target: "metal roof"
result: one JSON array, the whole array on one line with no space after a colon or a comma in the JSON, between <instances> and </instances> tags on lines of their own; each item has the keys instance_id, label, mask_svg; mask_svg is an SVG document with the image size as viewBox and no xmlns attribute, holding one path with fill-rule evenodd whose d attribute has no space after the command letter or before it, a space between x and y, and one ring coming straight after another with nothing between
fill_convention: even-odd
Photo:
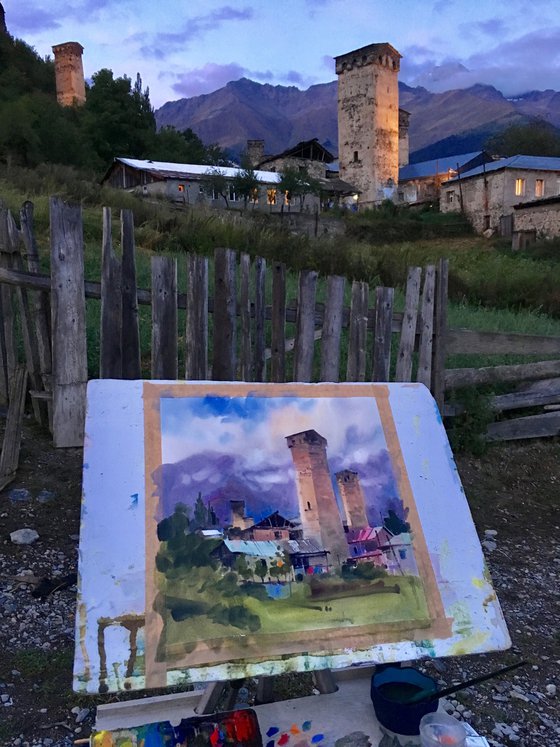
<instances>
[{"instance_id":1,"label":"metal roof","mask_svg":"<svg viewBox=\"0 0 560 747\"><path fill-rule=\"evenodd\" d=\"M272 541L238 540L225 539L224 543L229 551L233 553L241 553L252 556L270 557L274 557L278 555L280 551L279 545Z\"/></svg>"},{"instance_id":2,"label":"metal roof","mask_svg":"<svg viewBox=\"0 0 560 747\"><path fill-rule=\"evenodd\" d=\"M311 555L327 552L329 552L322 547L312 538L308 538L304 539L293 540L295 539L281 541L280 544L288 553L306 554Z\"/></svg>"},{"instance_id":3,"label":"metal roof","mask_svg":"<svg viewBox=\"0 0 560 747\"><path fill-rule=\"evenodd\" d=\"M458 166L460 167L483 154L483 150L464 154L435 159L429 161L406 165L399 169L399 181L404 181L416 178L424 178L448 172L449 170L456 171Z\"/></svg>"},{"instance_id":4,"label":"metal roof","mask_svg":"<svg viewBox=\"0 0 560 747\"><path fill-rule=\"evenodd\" d=\"M462 173L460 177L462 180L485 173L492 172L504 169L510 169L540 171L556 171L560 172L560 158L555 157L533 156L518 155L491 162ZM449 180L447 183L456 182L457 178Z\"/></svg>"},{"instance_id":5,"label":"metal roof","mask_svg":"<svg viewBox=\"0 0 560 747\"><path fill-rule=\"evenodd\" d=\"M196 164L186 164L116 157L113 163L121 163L137 170L146 171L170 178L182 178L206 176L212 170L216 169L231 179L244 170L239 168ZM256 178L261 182L274 184L280 182L281 176L278 172L255 170Z\"/></svg>"}]
</instances>

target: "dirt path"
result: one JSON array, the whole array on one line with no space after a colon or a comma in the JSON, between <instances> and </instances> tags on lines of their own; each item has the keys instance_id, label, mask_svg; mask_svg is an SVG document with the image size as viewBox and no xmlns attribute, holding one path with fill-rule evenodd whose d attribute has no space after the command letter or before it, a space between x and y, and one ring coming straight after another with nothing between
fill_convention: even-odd
<instances>
[{"instance_id":1,"label":"dirt path","mask_svg":"<svg viewBox=\"0 0 560 747\"><path fill-rule=\"evenodd\" d=\"M488 682L450 702L449 709L464 714L473 726L497 745L560 746L560 695L555 694L560 684L560 539L560 439L540 442L494 446L482 458L458 457L459 470L514 644L510 651L499 654L424 662L425 668L446 684L526 658L531 662L505 679ZM77 563L82 450L55 450L44 432L26 420L18 477L0 497L0 745L67 745L89 734L96 704L104 700L80 697L71 692L74 626L75 584L71 586ZM10 532L26 527L36 530L40 538L31 545L14 545L10 540ZM55 580L37 588L41 579Z\"/></svg>"}]
</instances>

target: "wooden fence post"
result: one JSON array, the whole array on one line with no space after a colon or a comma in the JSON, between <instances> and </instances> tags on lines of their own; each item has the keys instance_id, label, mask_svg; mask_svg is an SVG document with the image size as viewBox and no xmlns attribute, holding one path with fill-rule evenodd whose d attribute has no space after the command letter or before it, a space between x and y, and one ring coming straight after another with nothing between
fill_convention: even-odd
<instances>
[{"instance_id":1,"label":"wooden fence post","mask_svg":"<svg viewBox=\"0 0 560 747\"><path fill-rule=\"evenodd\" d=\"M123 379L141 379L141 367L139 334L135 247L133 214L130 209L121 210L122 279L122 375Z\"/></svg>"},{"instance_id":2,"label":"wooden fence post","mask_svg":"<svg viewBox=\"0 0 560 747\"><path fill-rule=\"evenodd\" d=\"M192 380L204 380L208 378L208 257L188 253L187 258L186 327L185 334L185 378Z\"/></svg>"},{"instance_id":3,"label":"wooden fence post","mask_svg":"<svg viewBox=\"0 0 560 747\"><path fill-rule=\"evenodd\" d=\"M60 198L50 197L51 273L51 303L53 334L53 434L55 447L83 446L87 377L87 344L86 339L83 234L81 206L64 203Z\"/></svg>"},{"instance_id":4,"label":"wooden fence post","mask_svg":"<svg viewBox=\"0 0 560 747\"><path fill-rule=\"evenodd\" d=\"M152 314L151 375L153 379L177 379L178 371L177 306L177 262L173 257L157 256L151 258L152 290Z\"/></svg>"},{"instance_id":5,"label":"wooden fence post","mask_svg":"<svg viewBox=\"0 0 560 747\"><path fill-rule=\"evenodd\" d=\"M434 298L435 284L435 266L431 265L426 267L421 306L421 327L419 349L419 361L417 375L417 381L424 384L429 388L431 384L433 333Z\"/></svg>"},{"instance_id":6,"label":"wooden fence post","mask_svg":"<svg viewBox=\"0 0 560 747\"><path fill-rule=\"evenodd\" d=\"M333 276L327 279L327 300L324 312L321 345L321 381L339 382L340 373L340 348L343 312L345 277Z\"/></svg>"},{"instance_id":7,"label":"wooden fence post","mask_svg":"<svg viewBox=\"0 0 560 747\"><path fill-rule=\"evenodd\" d=\"M372 381L389 381L390 373L390 363L392 336L392 321L394 288L378 287L376 290L376 309L372 377Z\"/></svg>"},{"instance_id":8,"label":"wooden fence post","mask_svg":"<svg viewBox=\"0 0 560 747\"><path fill-rule=\"evenodd\" d=\"M15 336L14 293L12 288L2 283L0 287L0 348L2 369L0 379L0 395L5 402L9 401L11 379L14 375L17 359ZM0 267L7 269L12 269L12 262L11 255L13 250L8 221L9 210L0 205Z\"/></svg>"},{"instance_id":9,"label":"wooden fence post","mask_svg":"<svg viewBox=\"0 0 560 747\"><path fill-rule=\"evenodd\" d=\"M410 267L408 272L405 301L405 306L401 330L399 348L397 357L395 381L400 382L410 382L412 377L413 355L415 347L418 311L420 297L421 267Z\"/></svg>"},{"instance_id":10,"label":"wooden fence post","mask_svg":"<svg viewBox=\"0 0 560 747\"><path fill-rule=\"evenodd\" d=\"M213 346L213 356L212 379L219 381L231 381L235 380L236 366L236 255L234 250L218 247L215 251L215 282L214 305Z\"/></svg>"},{"instance_id":11,"label":"wooden fence post","mask_svg":"<svg viewBox=\"0 0 560 747\"><path fill-rule=\"evenodd\" d=\"M271 381L285 383L286 375L285 334L286 300L286 266L282 263L275 263L273 267L272 284L272 301L271 314L272 318L271 341Z\"/></svg>"},{"instance_id":12,"label":"wooden fence post","mask_svg":"<svg viewBox=\"0 0 560 747\"><path fill-rule=\"evenodd\" d=\"M352 286L349 331L348 355L346 377L346 381L365 381L366 369L366 351L367 333L369 288L367 283L360 281L353 281Z\"/></svg>"},{"instance_id":13,"label":"wooden fence post","mask_svg":"<svg viewBox=\"0 0 560 747\"><path fill-rule=\"evenodd\" d=\"M122 375L122 302L121 265L113 249L111 230L112 223L111 209L103 206L102 270L101 275L101 324L100 347L100 378L107 378L120 379Z\"/></svg>"},{"instance_id":14,"label":"wooden fence post","mask_svg":"<svg viewBox=\"0 0 560 747\"><path fill-rule=\"evenodd\" d=\"M265 296L266 261L262 258L256 257L254 262L255 272L255 324L254 347L254 380L261 382L266 381L265 334L265 313L266 309Z\"/></svg>"},{"instance_id":15,"label":"wooden fence post","mask_svg":"<svg viewBox=\"0 0 560 747\"><path fill-rule=\"evenodd\" d=\"M50 302L47 291L33 291L31 298L31 315L34 323L39 362L39 366L44 392L49 393L53 392L51 381L52 375L51 322L50 315ZM25 247L28 272L38 275L40 271L38 251L33 228L34 205L29 201L25 201L21 207L20 214L21 235ZM52 431L52 399L47 399L47 414L49 425Z\"/></svg>"},{"instance_id":16,"label":"wooden fence post","mask_svg":"<svg viewBox=\"0 0 560 747\"><path fill-rule=\"evenodd\" d=\"M440 258L438 265L436 281L433 349L431 390L440 410L443 410L444 401L447 323L448 279L449 263L447 259Z\"/></svg>"},{"instance_id":17,"label":"wooden fence post","mask_svg":"<svg viewBox=\"0 0 560 747\"><path fill-rule=\"evenodd\" d=\"M300 271L296 320L295 352L294 365L294 381L299 382L310 382L312 378L313 366L315 318L315 298L318 273L314 271Z\"/></svg>"},{"instance_id":18,"label":"wooden fence post","mask_svg":"<svg viewBox=\"0 0 560 747\"><path fill-rule=\"evenodd\" d=\"M239 377L241 381L253 381L253 376L251 308L250 291L250 272L251 260L250 255L243 253L240 258L240 332L241 336L240 343Z\"/></svg>"}]
</instances>

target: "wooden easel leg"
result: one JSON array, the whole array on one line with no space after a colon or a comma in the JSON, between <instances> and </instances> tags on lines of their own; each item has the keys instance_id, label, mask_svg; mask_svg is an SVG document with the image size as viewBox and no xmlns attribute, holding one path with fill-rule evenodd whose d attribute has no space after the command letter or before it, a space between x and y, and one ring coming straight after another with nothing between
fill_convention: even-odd
<instances>
[{"instance_id":1,"label":"wooden easel leg","mask_svg":"<svg viewBox=\"0 0 560 747\"><path fill-rule=\"evenodd\" d=\"M259 705L274 702L274 677L272 676L265 677L265 675L257 678L257 687L256 692L255 705Z\"/></svg>"}]
</instances>

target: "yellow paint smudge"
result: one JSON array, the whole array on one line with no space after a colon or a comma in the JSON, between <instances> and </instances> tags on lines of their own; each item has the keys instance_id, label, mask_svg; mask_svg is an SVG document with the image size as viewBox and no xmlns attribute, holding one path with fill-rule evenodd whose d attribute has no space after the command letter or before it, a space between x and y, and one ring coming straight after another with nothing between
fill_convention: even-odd
<instances>
[{"instance_id":1,"label":"yellow paint smudge","mask_svg":"<svg viewBox=\"0 0 560 747\"><path fill-rule=\"evenodd\" d=\"M487 583L485 579L481 579L476 577L472 579L472 584L475 588L479 589L483 589L486 587Z\"/></svg>"},{"instance_id":2,"label":"yellow paint smudge","mask_svg":"<svg viewBox=\"0 0 560 747\"><path fill-rule=\"evenodd\" d=\"M449 654L453 656L464 655L472 653L479 649L489 637L489 632L484 632L480 631L472 634L462 639L462 641L458 642L451 647Z\"/></svg>"}]
</instances>

